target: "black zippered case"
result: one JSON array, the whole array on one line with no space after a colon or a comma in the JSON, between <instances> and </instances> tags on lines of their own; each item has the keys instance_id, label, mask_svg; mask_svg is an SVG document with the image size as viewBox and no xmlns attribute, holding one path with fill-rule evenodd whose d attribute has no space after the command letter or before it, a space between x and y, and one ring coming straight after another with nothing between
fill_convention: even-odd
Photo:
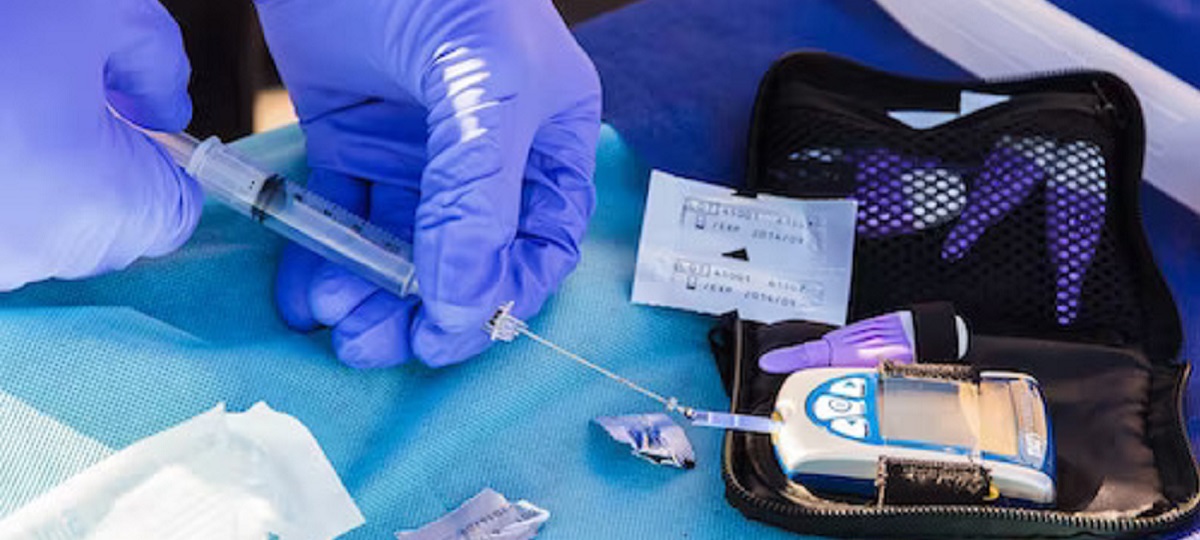
<instances>
[{"instance_id":1,"label":"black zippered case","mask_svg":"<svg viewBox=\"0 0 1200 540\"><path fill-rule=\"evenodd\" d=\"M778 465L769 435L728 431L723 442L722 466L728 500L750 518L806 534L903 538L992 537L1144 536L1190 522L1200 501L1200 483L1181 412L1189 364L1180 355L1182 336L1178 313L1145 240L1138 197L1145 141L1142 113L1132 88L1111 73L1082 71L1002 81L931 81L884 73L825 53L801 52L785 56L770 69L759 88L750 137L745 194L767 193L797 198L855 198L859 202L849 321L929 302L951 302L971 324L971 348L962 362L981 368L1028 372L1040 381L1048 403L1057 451L1057 503L1046 510L985 504L895 505L820 495L786 478ZM816 338L832 328L800 321L761 325L728 315L712 333L714 352L735 413L768 415L784 377L760 371L756 359L767 351ZM906 111L942 112L946 121L930 127L905 124ZM976 111L963 111L968 101L983 104Z\"/></svg>"}]
</instances>

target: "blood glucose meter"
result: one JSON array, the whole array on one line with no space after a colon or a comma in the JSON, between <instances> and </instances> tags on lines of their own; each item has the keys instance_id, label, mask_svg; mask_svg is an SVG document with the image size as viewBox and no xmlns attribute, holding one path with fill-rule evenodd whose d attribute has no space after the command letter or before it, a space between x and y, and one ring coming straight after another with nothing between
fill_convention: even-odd
<instances>
[{"instance_id":1,"label":"blood glucose meter","mask_svg":"<svg viewBox=\"0 0 1200 540\"><path fill-rule=\"evenodd\" d=\"M890 375L881 370L865 368L818 368L798 371L787 378L776 399L775 413L782 426L772 435L778 461L789 478L816 491L872 496L879 461L884 458L978 465L988 470L993 490L1001 500L1012 504L1042 506L1054 502L1054 451L1046 407L1037 380L1017 372L981 371L978 381Z\"/></svg>"}]
</instances>

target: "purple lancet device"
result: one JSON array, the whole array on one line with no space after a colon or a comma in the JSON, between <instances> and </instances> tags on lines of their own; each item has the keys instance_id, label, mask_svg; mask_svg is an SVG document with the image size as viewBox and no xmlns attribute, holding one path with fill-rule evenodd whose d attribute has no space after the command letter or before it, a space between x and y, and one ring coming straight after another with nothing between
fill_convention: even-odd
<instances>
[{"instance_id":1,"label":"purple lancet device","mask_svg":"<svg viewBox=\"0 0 1200 540\"><path fill-rule=\"evenodd\" d=\"M771 350L759 358L759 366L764 372L782 374L815 367L874 367L885 360L905 364L911 363L920 356L919 344L916 343L912 311L899 311L856 322L825 334L822 338L797 345ZM956 314L954 331L957 341L957 355L960 359L966 354L969 334L964 320Z\"/></svg>"}]
</instances>

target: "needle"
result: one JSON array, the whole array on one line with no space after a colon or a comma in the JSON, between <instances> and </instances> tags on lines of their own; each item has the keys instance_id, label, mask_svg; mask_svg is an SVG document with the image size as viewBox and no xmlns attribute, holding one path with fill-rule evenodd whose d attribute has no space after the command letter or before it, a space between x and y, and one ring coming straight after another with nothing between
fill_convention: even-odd
<instances>
[{"instance_id":1,"label":"needle","mask_svg":"<svg viewBox=\"0 0 1200 540\"><path fill-rule=\"evenodd\" d=\"M762 433L771 433L781 428L781 423L767 417L698 410L689 406L682 405L676 397L665 397L572 352L544 338L529 330L525 322L510 314L514 304L510 302L499 308L486 327L493 341L497 340L511 342L519 335L523 335L580 364L651 399L660 403L670 412L677 412L689 420L694 426L719 428Z\"/></svg>"}]
</instances>

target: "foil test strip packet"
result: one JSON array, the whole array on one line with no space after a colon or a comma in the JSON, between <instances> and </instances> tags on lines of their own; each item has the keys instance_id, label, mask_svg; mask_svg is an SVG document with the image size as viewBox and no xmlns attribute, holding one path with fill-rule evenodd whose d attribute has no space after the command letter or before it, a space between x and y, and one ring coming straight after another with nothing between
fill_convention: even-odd
<instances>
[{"instance_id":1,"label":"foil test strip packet","mask_svg":"<svg viewBox=\"0 0 1200 540\"><path fill-rule=\"evenodd\" d=\"M686 469L695 468L695 453L685 431L664 413L651 413L619 416L603 416L595 418L593 422L604 430L614 441L628 445L634 455L652 463Z\"/></svg>"}]
</instances>

